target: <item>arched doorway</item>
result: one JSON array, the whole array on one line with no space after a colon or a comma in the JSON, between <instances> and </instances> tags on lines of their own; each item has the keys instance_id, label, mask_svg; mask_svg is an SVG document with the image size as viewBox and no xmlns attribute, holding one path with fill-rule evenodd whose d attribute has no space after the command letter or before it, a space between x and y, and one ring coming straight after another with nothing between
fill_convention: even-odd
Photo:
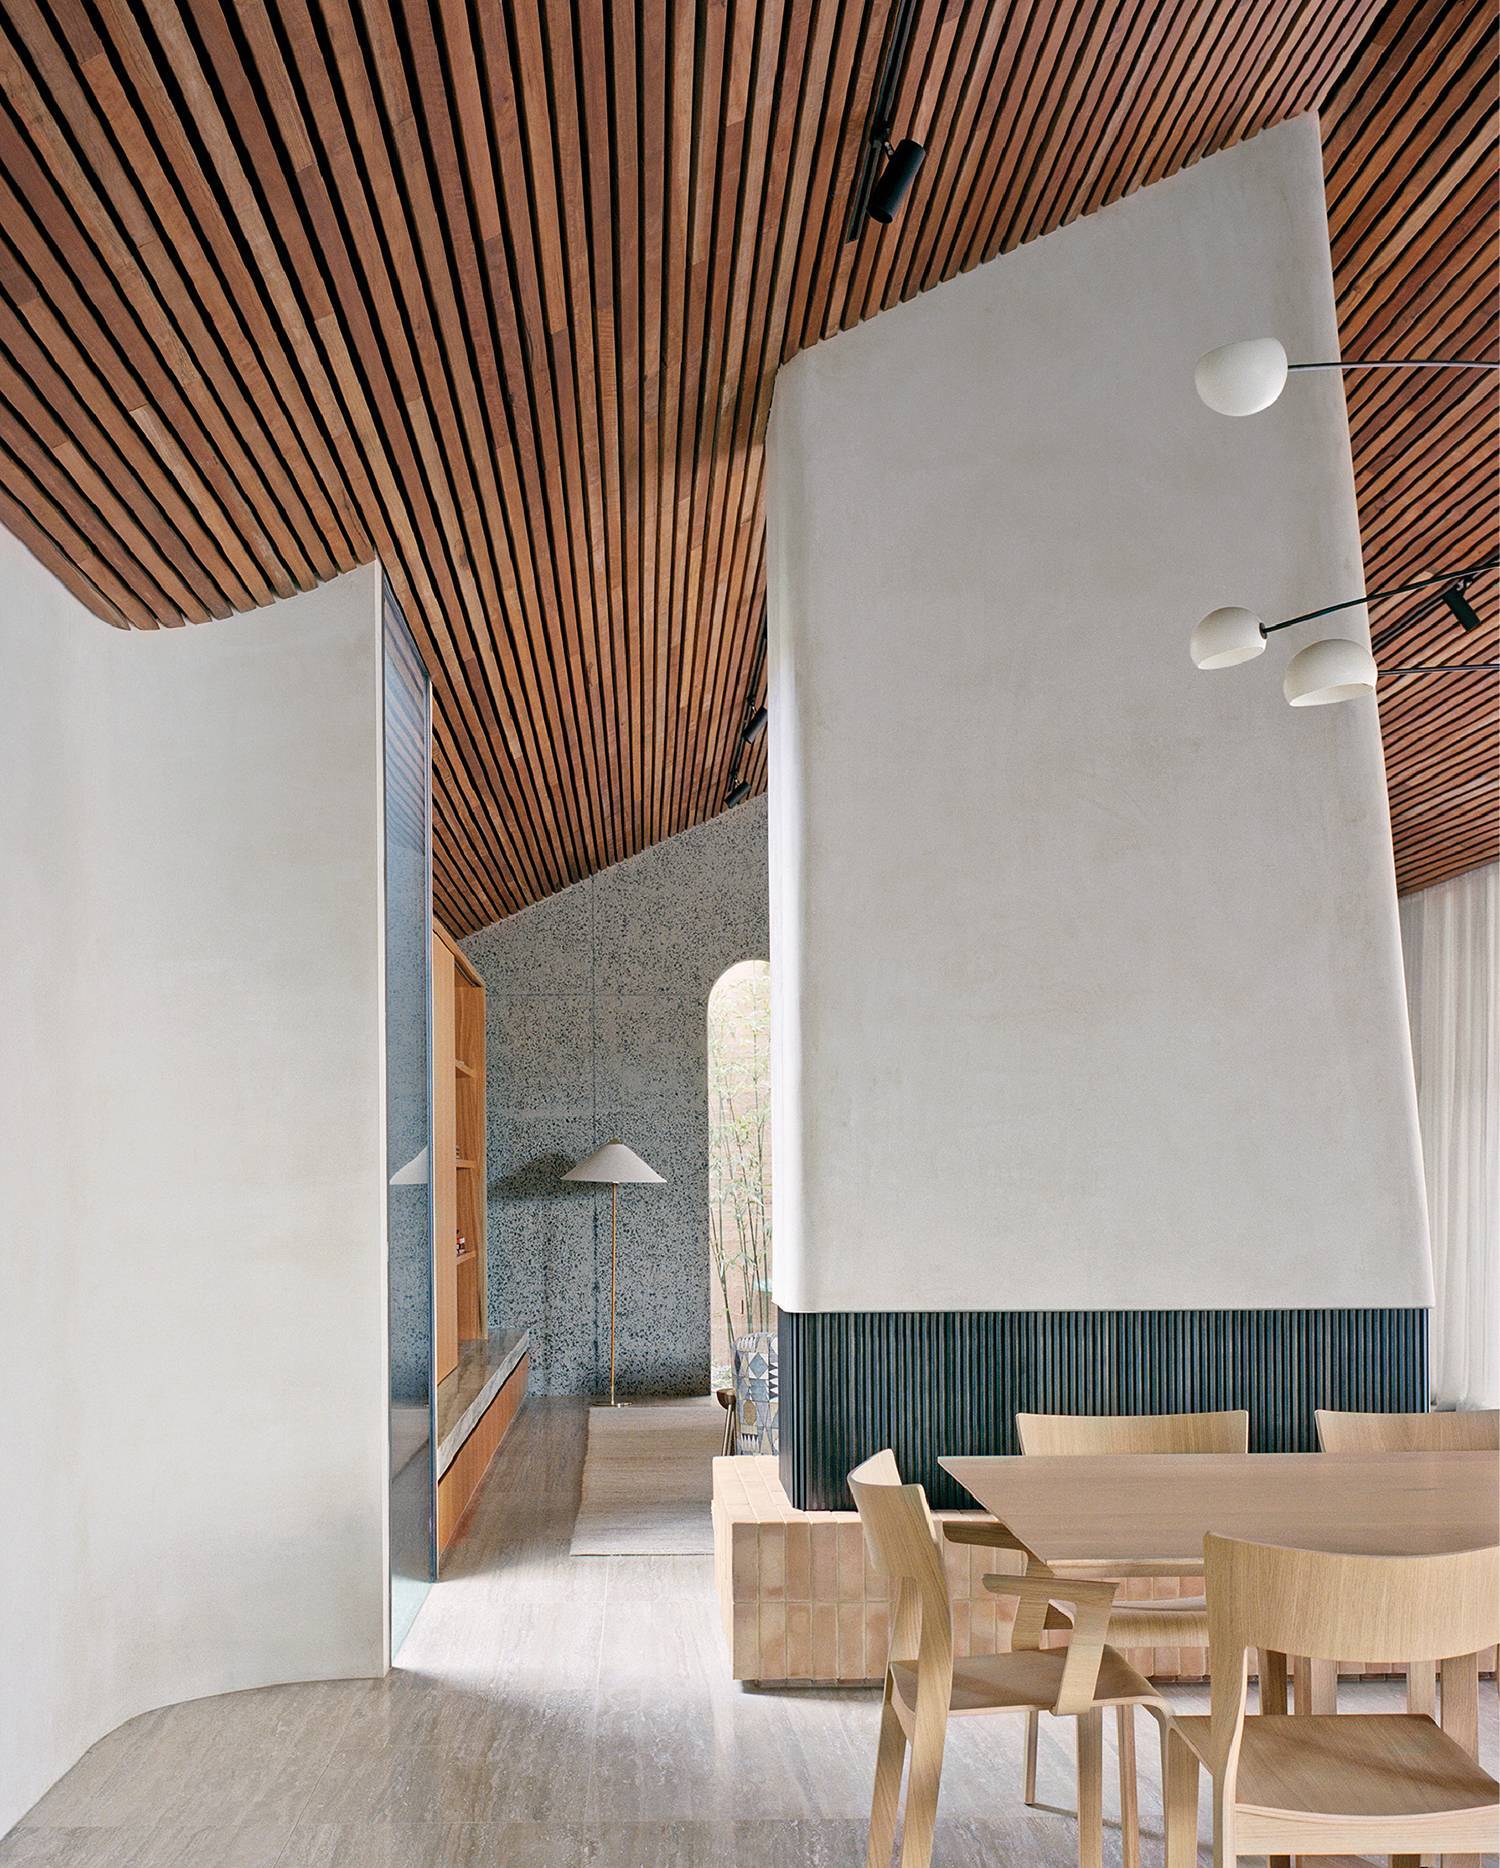
<instances>
[{"instance_id":1,"label":"arched doorway","mask_svg":"<svg viewBox=\"0 0 1500 1868\"><path fill-rule=\"evenodd\" d=\"M728 968L715 983L708 1000L709 1252L712 1369L715 1387L732 1385L731 1344L739 1334L775 1328L771 1291L770 968L766 960L746 960Z\"/></svg>"}]
</instances>

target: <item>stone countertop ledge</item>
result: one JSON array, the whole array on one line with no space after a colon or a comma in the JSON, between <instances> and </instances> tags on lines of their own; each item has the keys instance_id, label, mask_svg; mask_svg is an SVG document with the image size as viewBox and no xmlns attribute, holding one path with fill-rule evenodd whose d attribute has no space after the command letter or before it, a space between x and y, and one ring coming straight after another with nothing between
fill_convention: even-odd
<instances>
[{"instance_id":1,"label":"stone countertop ledge","mask_svg":"<svg viewBox=\"0 0 1500 1868\"><path fill-rule=\"evenodd\" d=\"M458 1365L438 1386L436 1401L436 1472L441 1478L503 1384L527 1352L530 1339L526 1331L502 1331L461 1344Z\"/></svg>"}]
</instances>

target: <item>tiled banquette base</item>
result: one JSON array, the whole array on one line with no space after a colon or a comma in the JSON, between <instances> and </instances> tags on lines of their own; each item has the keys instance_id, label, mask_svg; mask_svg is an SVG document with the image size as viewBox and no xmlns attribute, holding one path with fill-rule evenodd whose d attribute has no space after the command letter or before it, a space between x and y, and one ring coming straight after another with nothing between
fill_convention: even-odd
<instances>
[{"instance_id":1,"label":"tiled banquette base","mask_svg":"<svg viewBox=\"0 0 1500 1868\"><path fill-rule=\"evenodd\" d=\"M715 1583L735 1680L762 1685L797 1683L852 1684L882 1679L888 1638L888 1605L883 1583L868 1560L856 1512L804 1512L790 1504L773 1457L729 1457L714 1460L713 1505ZM1012 1604L985 1591L982 1575L1017 1566L1005 1552L949 1544L945 1552L953 1603L956 1656L1001 1652L1008 1646ZM1207 1655L1199 1647L1129 1651L1131 1664L1159 1681L1199 1681L1207 1677ZM1135 1600L1202 1594L1202 1578L1130 1579L1129 1596ZM1392 1664L1344 1669L1347 1674L1386 1674L1400 1670ZM935 1514L941 1521L981 1517L980 1513L951 1511Z\"/></svg>"}]
</instances>

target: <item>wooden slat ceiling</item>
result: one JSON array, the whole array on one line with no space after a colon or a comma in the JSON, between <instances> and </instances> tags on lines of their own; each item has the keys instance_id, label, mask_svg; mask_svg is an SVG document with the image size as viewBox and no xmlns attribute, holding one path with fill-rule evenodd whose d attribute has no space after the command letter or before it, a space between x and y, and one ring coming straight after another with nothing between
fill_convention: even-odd
<instances>
[{"instance_id":1,"label":"wooden slat ceiling","mask_svg":"<svg viewBox=\"0 0 1500 1868\"><path fill-rule=\"evenodd\" d=\"M1493 0L1405 0L1385 14L1335 90L1322 118L1331 241L1344 357L1496 358L1500 231L1496 211L1496 14ZM1496 376L1486 372L1350 372L1346 377L1367 586L1376 591L1500 556ZM1500 686L1492 675L1413 676L1383 681L1380 697L1399 888L1413 891L1500 856ZM1385 668L1500 658L1500 578L1489 572L1467 590L1483 624L1466 635L1442 607L1418 595L1371 608L1378 659Z\"/></svg>"},{"instance_id":2,"label":"wooden slat ceiling","mask_svg":"<svg viewBox=\"0 0 1500 1868\"><path fill-rule=\"evenodd\" d=\"M379 554L434 678L435 887L440 915L460 935L722 809L744 716L760 697L764 579L761 445L777 364L811 342L1327 99L1330 197L1346 349L1491 343L1493 51L1479 0L1379 9L1378 0L921 1L895 119L931 153L897 224L846 247L841 238L891 0L239 0L9 0L0 15L0 517L106 621L140 628L204 621L287 594ZM1495 439L1486 382L1360 381L1352 397L1372 576L1394 580L1485 549ZM1493 852L1493 758L1482 716L1490 694L1411 681L1384 703L1402 878L1422 882ZM1401 639L1401 655L1456 649L1431 621ZM754 789L764 784L764 741L740 767Z\"/></svg>"}]
</instances>

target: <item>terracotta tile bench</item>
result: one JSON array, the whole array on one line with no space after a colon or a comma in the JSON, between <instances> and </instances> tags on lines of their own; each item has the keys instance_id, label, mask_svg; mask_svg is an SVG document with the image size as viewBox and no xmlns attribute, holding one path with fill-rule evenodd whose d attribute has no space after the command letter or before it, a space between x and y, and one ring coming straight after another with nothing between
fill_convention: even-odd
<instances>
[{"instance_id":1,"label":"terracotta tile bench","mask_svg":"<svg viewBox=\"0 0 1500 1868\"><path fill-rule=\"evenodd\" d=\"M856 1512L801 1512L792 1507L781 1485L775 1457L733 1457L715 1459L713 1499L716 1580L734 1679L762 1684L796 1682L855 1684L883 1678L888 1637L888 1605L883 1583L868 1561ZM1006 1564L1004 1553L953 1545L947 1548L958 1656L994 1652L1006 1645L1012 1606L985 1592L980 1578ZM956 1519L983 1514L953 1512L938 1515Z\"/></svg>"}]
</instances>

